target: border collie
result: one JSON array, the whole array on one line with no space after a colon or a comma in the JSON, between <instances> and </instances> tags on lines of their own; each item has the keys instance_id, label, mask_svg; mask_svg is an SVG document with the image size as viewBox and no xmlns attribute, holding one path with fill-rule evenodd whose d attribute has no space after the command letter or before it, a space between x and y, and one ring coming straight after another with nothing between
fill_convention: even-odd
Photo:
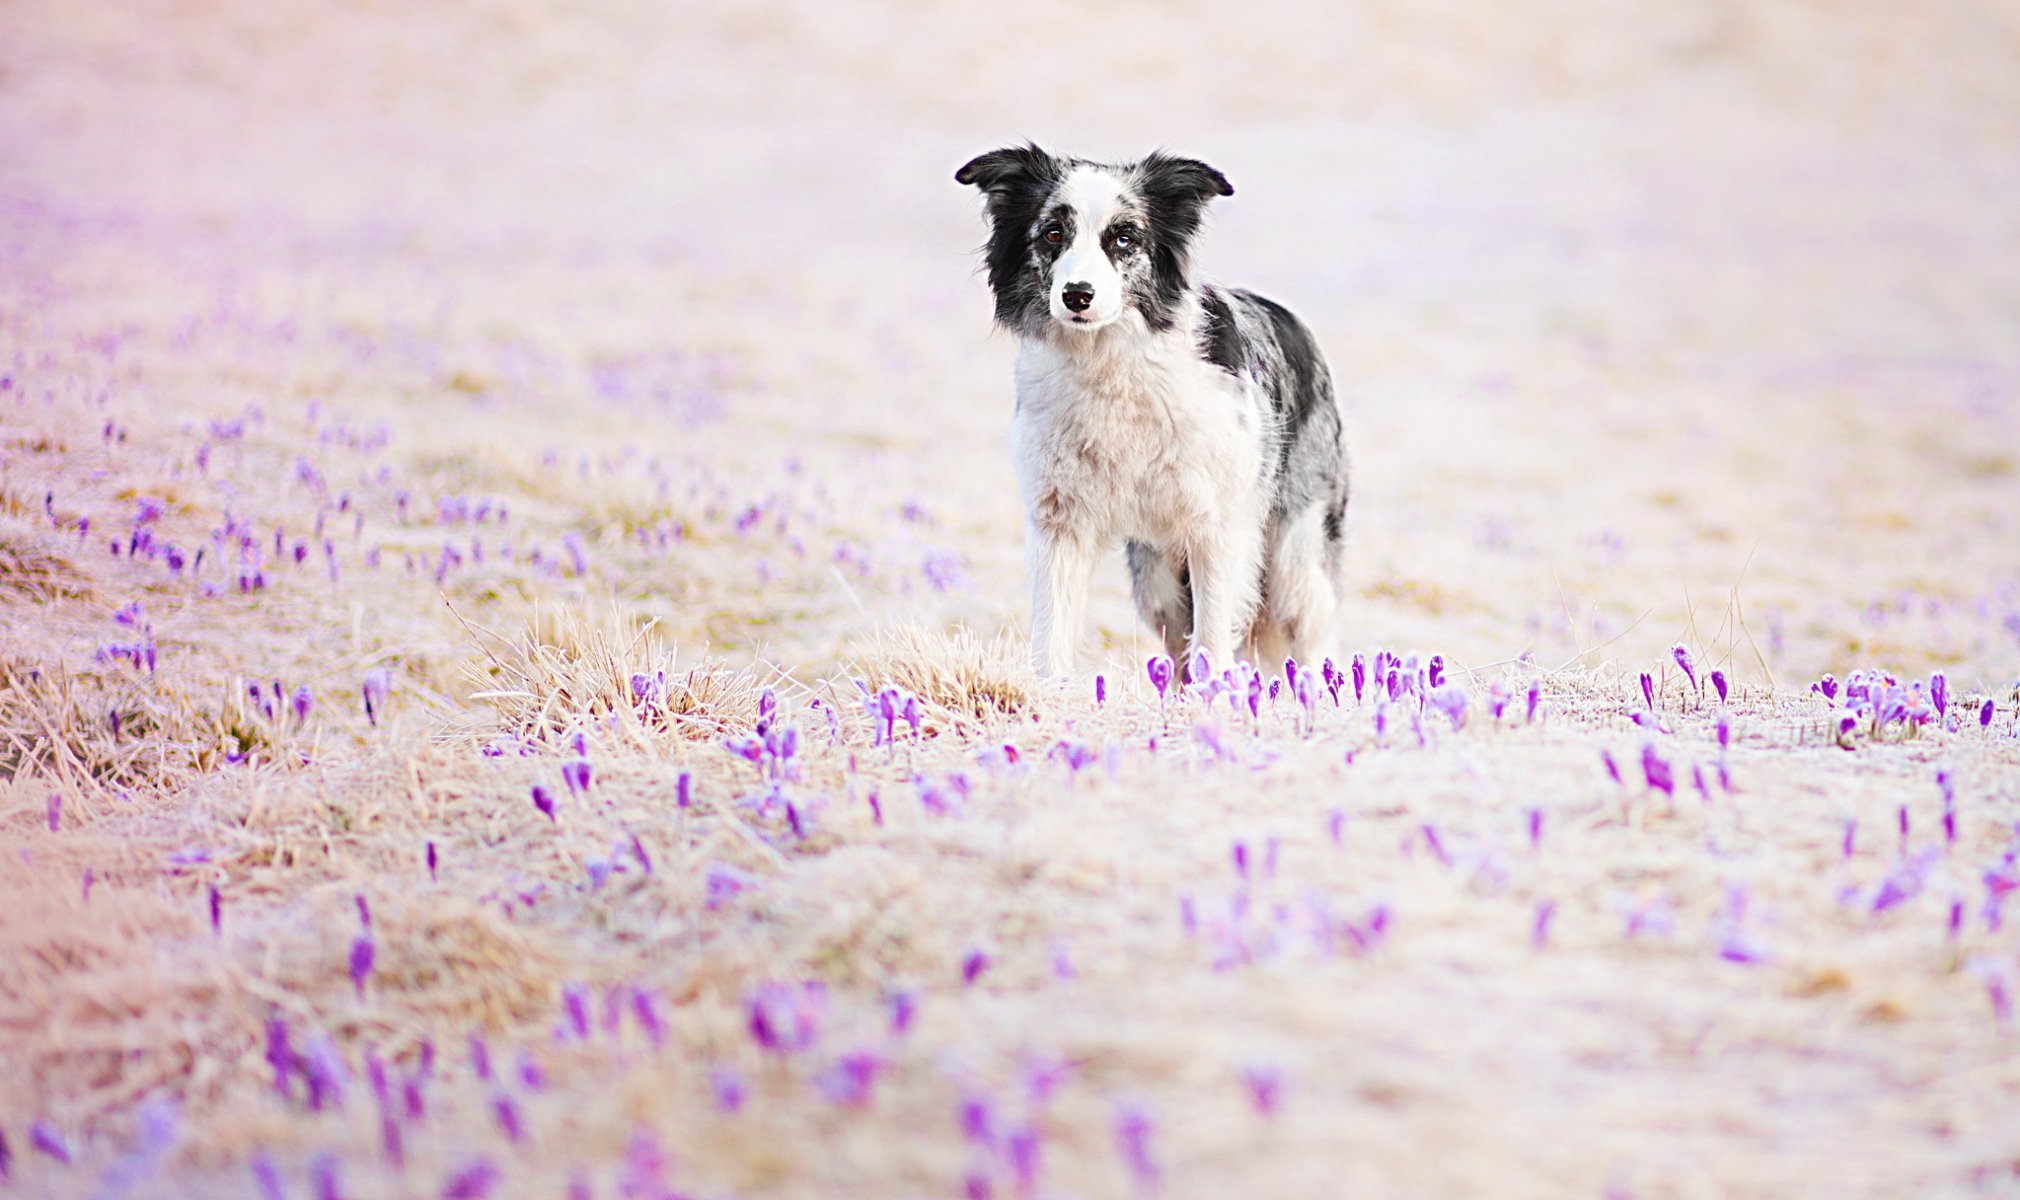
<instances>
[{"instance_id":1,"label":"border collie","mask_svg":"<svg viewBox=\"0 0 2020 1200\"><path fill-rule=\"evenodd\" d=\"M1031 145L994 150L963 165L954 178L984 192L990 229L985 260L998 323L1019 337L1012 447L1026 511L1035 664L1044 678L1070 675L1093 570L1104 551L1123 545L1137 607L1175 661L1196 675L1238 652L1260 666L1314 657L1329 643L1339 595L1348 468L1331 376L1311 332L1285 308L1251 292L1220 287L1195 277L1189 253L1208 201L1234 191L1221 172L1200 161L1158 153L1122 166L1056 156Z\"/></svg>"}]
</instances>

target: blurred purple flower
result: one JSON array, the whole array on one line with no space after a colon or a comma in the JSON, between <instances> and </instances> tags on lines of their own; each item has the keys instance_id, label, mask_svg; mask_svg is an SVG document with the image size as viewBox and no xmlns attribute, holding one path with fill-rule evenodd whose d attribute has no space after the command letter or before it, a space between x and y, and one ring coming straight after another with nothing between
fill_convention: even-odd
<instances>
[{"instance_id":1,"label":"blurred purple flower","mask_svg":"<svg viewBox=\"0 0 2020 1200\"><path fill-rule=\"evenodd\" d=\"M369 722L374 726L378 725L379 714L383 712L389 698L392 684L390 670L380 666L369 671L364 676L361 691L364 707Z\"/></svg>"},{"instance_id":2,"label":"blurred purple flower","mask_svg":"<svg viewBox=\"0 0 2020 1200\"><path fill-rule=\"evenodd\" d=\"M1674 790L1674 779L1670 763L1657 752L1654 742L1650 741L1643 744L1641 759L1644 774L1648 788L1661 791L1666 795L1673 796Z\"/></svg>"},{"instance_id":3,"label":"blurred purple flower","mask_svg":"<svg viewBox=\"0 0 2020 1200\"><path fill-rule=\"evenodd\" d=\"M366 980L372 972L376 955L376 946L371 934L365 933L356 938L351 947L349 958L349 973L359 1000L364 998Z\"/></svg>"},{"instance_id":4,"label":"blurred purple flower","mask_svg":"<svg viewBox=\"0 0 2020 1200\"><path fill-rule=\"evenodd\" d=\"M867 1108L872 1103L874 1084L884 1065L883 1059L872 1051L858 1050L844 1055L815 1080L817 1089L832 1103L855 1109Z\"/></svg>"},{"instance_id":5,"label":"blurred purple flower","mask_svg":"<svg viewBox=\"0 0 2020 1200\"><path fill-rule=\"evenodd\" d=\"M710 911L718 910L757 882L756 877L727 864L712 861L705 872L705 905Z\"/></svg>"},{"instance_id":6,"label":"blurred purple flower","mask_svg":"<svg viewBox=\"0 0 2020 1200\"><path fill-rule=\"evenodd\" d=\"M310 1167L311 1188L314 1200L343 1200L340 1185L338 1160L333 1152L324 1152L313 1160Z\"/></svg>"},{"instance_id":7,"label":"blurred purple flower","mask_svg":"<svg viewBox=\"0 0 2020 1200\"><path fill-rule=\"evenodd\" d=\"M46 800L46 811L48 830L53 833L58 832L60 828L62 808L62 796L58 793L50 793Z\"/></svg>"},{"instance_id":8,"label":"blurred purple flower","mask_svg":"<svg viewBox=\"0 0 2020 1200\"><path fill-rule=\"evenodd\" d=\"M1710 674L1710 679L1718 698L1721 703L1726 702L1728 695L1728 680L1726 674L1721 670L1714 669Z\"/></svg>"},{"instance_id":9,"label":"blurred purple flower","mask_svg":"<svg viewBox=\"0 0 2020 1200\"><path fill-rule=\"evenodd\" d=\"M516 1104L509 1095L499 1091L493 1099L492 1110L497 1123L509 1142L517 1144L523 1141L525 1132L521 1116Z\"/></svg>"},{"instance_id":10,"label":"blurred purple flower","mask_svg":"<svg viewBox=\"0 0 2020 1200\"><path fill-rule=\"evenodd\" d=\"M1242 1071L1242 1079L1255 1111L1265 1117L1273 1116L1279 1106L1283 1085L1283 1077L1280 1070L1267 1066L1249 1066Z\"/></svg>"},{"instance_id":11,"label":"blurred purple flower","mask_svg":"<svg viewBox=\"0 0 2020 1200\"><path fill-rule=\"evenodd\" d=\"M221 935L222 905L222 897L218 888L213 885L208 888L208 905L210 922L214 935Z\"/></svg>"},{"instance_id":12,"label":"blurred purple flower","mask_svg":"<svg viewBox=\"0 0 2020 1200\"><path fill-rule=\"evenodd\" d=\"M734 1114L742 1107L745 1097L744 1085L739 1075L730 1068L718 1066L712 1069L710 1075L711 1092L718 1111L728 1114Z\"/></svg>"},{"instance_id":13,"label":"blurred purple flower","mask_svg":"<svg viewBox=\"0 0 2020 1200\"><path fill-rule=\"evenodd\" d=\"M1988 698L1983 703L1979 712L1979 723L1982 728L1988 728L1992 720L1995 709L1994 702Z\"/></svg>"},{"instance_id":14,"label":"blurred purple flower","mask_svg":"<svg viewBox=\"0 0 2020 1200\"><path fill-rule=\"evenodd\" d=\"M1430 704L1445 714L1451 721L1455 729L1463 729L1466 721L1468 705L1468 697L1464 690L1455 685L1435 686L1429 697Z\"/></svg>"},{"instance_id":15,"label":"blurred purple flower","mask_svg":"<svg viewBox=\"0 0 2020 1200\"><path fill-rule=\"evenodd\" d=\"M305 723L313 707L313 697L308 685L304 684L297 687L292 698L292 707L297 724Z\"/></svg>"},{"instance_id":16,"label":"blurred purple flower","mask_svg":"<svg viewBox=\"0 0 2020 1200\"><path fill-rule=\"evenodd\" d=\"M1544 900L1537 905L1532 923L1531 944L1534 949L1541 949L1547 945L1550 927L1557 908L1555 900Z\"/></svg>"},{"instance_id":17,"label":"blurred purple flower","mask_svg":"<svg viewBox=\"0 0 2020 1200\"><path fill-rule=\"evenodd\" d=\"M441 1194L443 1200L486 1200L502 1177L498 1168L487 1159L480 1158L463 1167L450 1177Z\"/></svg>"},{"instance_id":18,"label":"blurred purple flower","mask_svg":"<svg viewBox=\"0 0 2020 1200\"><path fill-rule=\"evenodd\" d=\"M32 1148L46 1156L66 1165L73 1164L73 1153L67 1141L53 1123L44 1118L32 1123L29 1132L29 1142Z\"/></svg>"},{"instance_id":19,"label":"blurred purple flower","mask_svg":"<svg viewBox=\"0 0 2020 1200\"><path fill-rule=\"evenodd\" d=\"M431 882L435 882L437 877L438 855L436 843L431 840L426 843L425 852L426 865Z\"/></svg>"},{"instance_id":20,"label":"blurred purple flower","mask_svg":"<svg viewBox=\"0 0 2020 1200\"><path fill-rule=\"evenodd\" d=\"M963 958L961 970L964 986L972 986L991 964L990 956L979 948L969 951Z\"/></svg>"},{"instance_id":21,"label":"blurred purple flower","mask_svg":"<svg viewBox=\"0 0 2020 1200\"><path fill-rule=\"evenodd\" d=\"M592 776L591 764L585 760L578 759L562 765L562 774L564 782L571 794L580 795L586 793L590 788Z\"/></svg>"},{"instance_id":22,"label":"blurred purple flower","mask_svg":"<svg viewBox=\"0 0 2020 1200\"><path fill-rule=\"evenodd\" d=\"M1117 1149L1139 1190L1155 1193L1159 1180L1159 1169L1151 1154L1152 1125L1146 1113L1138 1106L1131 1104L1118 1109L1114 1122L1114 1136Z\"/></svg>"},{"instance_id":23,"label":"blurred purple flower","mask_svg":"<svg viewBox=\"0 0 2020 1200\"><path fill-rule=\"evenodd\" d=\"M532 802L536 809L554 823L558 823L555 801L550 791L542 785L535 784L531 789L531 796Z\"/></svg>"},{"instance_id":24,"label":"blurred purple flower","mask_svg":"<svg viewBox=\"0 0 2020 1200\"><path fill-rule=\"evenodd\" d=\"M285 1189L279 1168L265 1148L254 1153L248 1164L261 1200L285 1200Z\"/></svg>"}]
</instances>

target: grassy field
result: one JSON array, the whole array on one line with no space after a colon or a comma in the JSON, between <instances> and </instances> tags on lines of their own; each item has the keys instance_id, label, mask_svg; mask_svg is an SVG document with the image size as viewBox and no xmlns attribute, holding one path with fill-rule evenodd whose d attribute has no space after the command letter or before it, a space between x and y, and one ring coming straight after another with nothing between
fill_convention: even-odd
<instances>
[{"instance_id":1,"label":"grassy field","mask_svg":"<svg viewBox=\"0 0 2020 1200\"><path fill-rule=\"evenodd\" d=\"M923 6L138 4L96 8L27 0L0 10L0 842L0 1195L122 1197L1712 1197L2020 1195L2020 628L2020 14L1862 5L1593 14L1575 6L1340 9L1037 5L1008 16ZM1198 154L1234 180L1200 253L1214 276L1285 299L1316 327L1340 384L1356 466L1347 609L1329 660L1156 689L1119 560L1101 575L1081 679L1042 685L1028 669L1020 521L1006 450L1012 344L988 330L975 199L951 174L972 153L1027 136L1088 155Z\"/></svg>"}]
</instances>

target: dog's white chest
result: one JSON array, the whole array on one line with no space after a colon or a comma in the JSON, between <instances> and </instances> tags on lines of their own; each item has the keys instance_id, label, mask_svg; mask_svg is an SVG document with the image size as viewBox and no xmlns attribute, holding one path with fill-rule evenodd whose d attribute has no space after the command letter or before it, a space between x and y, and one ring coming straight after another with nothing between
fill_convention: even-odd
<instances>
[{"instance_id":1,"label":"dog's white chest","mask_svg":"<svg viewBox=\"0 0 2020 1200\"><path fill-rule=\"evenodd\" d=\"M1019 355L1017 372L1019 408L1012 432L1017 468L1032 519L1043 528L1107 543L1127 538L1180 545L1196 531L1240 507L1257 482L1258 432L1251 400L1231 377L1199 359L1180 338L1132 339L1110 352L1074 352L1028 342Z\"/></svg>"}]
</instances>

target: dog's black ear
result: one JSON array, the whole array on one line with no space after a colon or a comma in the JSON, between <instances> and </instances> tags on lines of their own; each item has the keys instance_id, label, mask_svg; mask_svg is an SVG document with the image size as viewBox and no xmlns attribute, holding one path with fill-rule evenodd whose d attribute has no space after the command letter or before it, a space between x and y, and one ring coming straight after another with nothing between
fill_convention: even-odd
<instances>
[{"instance_id":1,"label":"dog's black ear","mask_svg":"<svg viewBox=\"0 0 2020 1200\"><path fill-rule=\"evenodd\" d=\"M1201 161L1154 152L1138 165L1139 179L1146 194L1158 199L1190 201L1201 205L1216 196L1231 196L1234 188L1219 170Z\"/></svg>"},{"instance_id":2,"label":"dog's black ear","mask_svg":"<svg viewBox=\"0 0 2020 1200\"><path fill-rule=\"evenodd\" d=\"M1056 160L1032 143L1021 147L1008 147L988 152L969 161L955 173L957 183L976 186L986 193L996 193L1024 185L1053 179L1059 173Z\"/></svg>"}]
</instances>

